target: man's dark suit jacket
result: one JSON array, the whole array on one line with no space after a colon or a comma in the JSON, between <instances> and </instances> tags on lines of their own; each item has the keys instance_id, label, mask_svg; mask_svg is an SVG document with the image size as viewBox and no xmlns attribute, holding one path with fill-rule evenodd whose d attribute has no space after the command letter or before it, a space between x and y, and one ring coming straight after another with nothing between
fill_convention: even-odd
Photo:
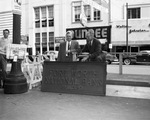
<instances>
[{"instance_id":1,"label":"man's dark suit jacket","mask_svg":"<svg viewBox=\"0 0 150 120\"><path fill-rule=\"evenodd\" d=\"M71 56L66 56L66 41L62 43L61 42L59 49L58 57L58 61L71 61L71 57L73 56L69 55ZM71 51L74 52L78 52L76 53L80 52L80 47L78 42L74 40L72 40L71 43Z\"/></svg>"},{"instance_id":2,"label":"man's dark suit jacket","mask_svg":"<svg viewBox=\"0 0 150 120\"><path fill-rule=\"evenodd\" d=\"M82 52L88 52L90 54L89 57L89 61L104 61L105 58L102 57L105 57L102 52L102 47L100 41L95 38L94 38L92 43L92 47L90 44L91 43L87 43L82 50Z\"/></svg>"}]
</instances>

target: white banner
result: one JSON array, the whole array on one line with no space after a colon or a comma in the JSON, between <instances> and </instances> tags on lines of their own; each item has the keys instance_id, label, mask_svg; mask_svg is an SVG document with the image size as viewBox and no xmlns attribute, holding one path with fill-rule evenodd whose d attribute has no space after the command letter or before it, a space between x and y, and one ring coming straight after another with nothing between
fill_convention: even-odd
<instances>
[{"instance_id":1,"label":"white banner","mask_svg":"<svg viewBox=\"0 0 150 120\"><path fill-rule=\"evenodd\" d=\"M11 44L7 47L6 54L7 59L15 59L13 58L17 56L17 59L24 59L26 55L27 51L26 53L27 47L26 45L18 44Z\"/></svg>"}]
</instances>

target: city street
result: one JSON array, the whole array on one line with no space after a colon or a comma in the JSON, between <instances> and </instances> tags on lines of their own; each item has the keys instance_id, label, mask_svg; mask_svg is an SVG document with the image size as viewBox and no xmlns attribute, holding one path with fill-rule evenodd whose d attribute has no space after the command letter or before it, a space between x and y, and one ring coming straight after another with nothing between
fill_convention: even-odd
<instances>
[{"instance_id":1,"label":"city street","mask_svg":"<svg viewBox=\"0 0 150 120\"><path fill-rule=\"evenodd\" d=\"M122 69L123 74L131 74L146 75L150 75L150 66L148 65L124 65L123 64ZM117 63L111 63L113 64L108 64L107 67L107 73L118 73L119 75L119 64ZM7 67L7 71L10 71L11 67L11 64L8 64Z\"/></svg>"}]
</instances>

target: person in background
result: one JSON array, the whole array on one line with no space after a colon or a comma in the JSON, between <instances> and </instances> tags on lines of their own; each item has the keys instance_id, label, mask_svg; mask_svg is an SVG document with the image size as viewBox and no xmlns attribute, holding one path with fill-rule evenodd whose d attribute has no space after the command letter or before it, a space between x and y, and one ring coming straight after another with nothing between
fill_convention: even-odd
<instances>
[{"instance_id":1,"label":"person in background","mask_svg":"<svg viewBox=\"0 0 150 120\"><path fill-rule=\"evenodd\" d=\"M77 53L78 54L81 50L78 42L74 40L72 40L73 36L73 32L71 31L67 31L66 34L66 41L65 41L61 43L60 44L58 55L57 61L73 61L72 59L74 52L76 54Z\"/></svg>"},{"instance_id":2,"label":"person in background","mask_svg":"<svg viewBox=\"0 0 150 120\"><path fill-rule=\"evenodd\" d=\"M86 42L87 42L85 46L83 47L82 52L82 53L84 52L88 52L89 54L82 58L81 61L84 61L82 62L87 61L97 61L102 62L106 60L105 55L102 51L102 48L101 43L98 39L94 38L94 31L95 30L91 29L87 32L86 37Z\"/></svg>"},{"instance_id":3,"label":"person in background","mask_svg":"<svg viewBox=\"0 0 150 120\"><path fill-rule=\"evenodd\" d=\"M7 47L11 42L9 38L9 33L11 32L7 29L6 29L4 30L3 31L3 36L4 37L0 38L0 69L2 73L2 81L0 83L2 84L6 77L7 72L6 74L7 63L6 54L6 49Z\"/></svg>"}]
</instances>

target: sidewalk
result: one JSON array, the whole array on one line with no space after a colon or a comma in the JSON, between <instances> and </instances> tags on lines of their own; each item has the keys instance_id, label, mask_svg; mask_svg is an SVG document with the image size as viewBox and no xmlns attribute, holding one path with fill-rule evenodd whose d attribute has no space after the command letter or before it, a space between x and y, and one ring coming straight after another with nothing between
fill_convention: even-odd
<instances>
[{"instance_id":1,"label":"sidewalk","mask_svg":"<svg viewBox=\"0 0 150 120\"><path fill-rule=\"evenodd\" d=\"M27 93L19 94L5 94L3 93L3 89L0 89L0 120L150 120L150 99L140 99L124 97L108 96L108 95L104 97L100 96L81 95L75 94L64 94L60 93L42 92L40 91L40 87L38 87L31 90L30 89ZM136 83L137 82L146 82L146 83L150 82L149 77L150 79L150 75L145 76L141 75L123 75L107 73L107 92L109 89L109 85L113 85L115 80L123 83L122 81L126 82L124 83L132 82ZM131 95L130 91L129 92Z\"/></svg>"},{"instance_id":2,"label":"sidewalk","mask_svg":"<svg viewBox=\"0 0 150 120\"><path fill-rule=\"evenodd\" d=\"M42 92L38 89L33 89L28 92L23 94L12 94L14 95L3 94L3 90L0 90L0 120L150 120L150 100L142 99L124 98L118 97L114 97L104 96L106 97L98 96L81 95L73 94L63 94L47 92Z\"/></svg>"}]
</instances>

